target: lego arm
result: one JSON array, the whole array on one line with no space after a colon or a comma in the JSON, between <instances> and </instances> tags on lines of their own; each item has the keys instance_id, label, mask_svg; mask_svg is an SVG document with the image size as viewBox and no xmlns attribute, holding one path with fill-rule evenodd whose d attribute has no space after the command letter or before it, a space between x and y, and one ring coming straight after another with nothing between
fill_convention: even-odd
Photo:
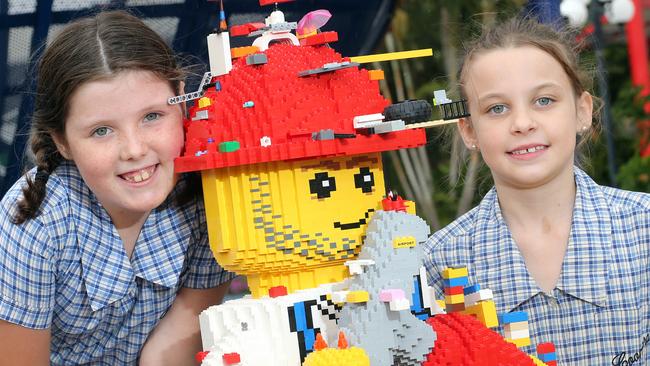
<instances>
[{"instance_id":1,"label":"lego arm","mask_svg":"<svg viewBox=\"0 0 650 366\"><path fill-rule=\"evenodd\" d=\"M21 365L43 366L49 365L51 332L50 329L32 329L4 321L0 320L0 350L0 366Z\"/></svg>"},{"instance_id":2,"label":"lego arm","mask_svg":"<svg viewBox=\"0 0 650 366\"><path fill-rule=\"evenodd\" d=\"M199 325L199 313L210 306L221 303L230 283L226 282L215 288L205 289L182 288L168 311L151 334L143 348L140 359L140 366L189 365L195 365L194 355L202 349Z\"/></svg>"}]
</instances>

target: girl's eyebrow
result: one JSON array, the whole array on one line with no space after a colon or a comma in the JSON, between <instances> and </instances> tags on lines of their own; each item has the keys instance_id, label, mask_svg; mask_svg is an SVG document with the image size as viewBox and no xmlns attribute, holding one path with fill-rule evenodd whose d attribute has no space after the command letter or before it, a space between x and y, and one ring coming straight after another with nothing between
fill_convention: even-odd
<instances>
[{"instance_id":1,"label":"girl's eyebrow","mask_svg":"<svg viewBox=\"0 0 650 366\"><path fill-rule=\"evenodd\" d=\"M544 89L561 89L562 86L555 82L549 81L543 83L536 86L531 90L534 92L538 92ZM480 96L478 99L479 103L484 103L488 100L493 99L502 99L506 97L506 94L498 92L493 92Z\"/></svg>"}]
</instances>

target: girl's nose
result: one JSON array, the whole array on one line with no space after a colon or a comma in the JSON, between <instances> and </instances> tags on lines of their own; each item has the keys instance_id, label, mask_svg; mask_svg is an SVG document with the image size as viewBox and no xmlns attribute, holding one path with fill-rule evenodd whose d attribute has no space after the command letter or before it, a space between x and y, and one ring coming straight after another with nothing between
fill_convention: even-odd
<instances>
[{"instance_id":1,"label":"girl's nose","mask_svg":"<svg viewBox=\"0 0 650 366\"><path fill-rule=\"evenodd\" d=\"M148 145L144 138L141 134L136 131L129 131L123 135L121 148L120 152L120 156L122 160L136 160L146 155L148 151Z\"/></svg>"},{"instance_id":2,"label":"girl's nose","mask_svg":"<svg viewBox=\"0 0 650 366\"><path fill-rule=\"evenodd\" d=\"M534 115L529 111L525 109L520 108L517 112L512 115L511 129L511 133L516 134L527 134L533 131L537 128L537 123Z\"/></svg>"}]
</instances>

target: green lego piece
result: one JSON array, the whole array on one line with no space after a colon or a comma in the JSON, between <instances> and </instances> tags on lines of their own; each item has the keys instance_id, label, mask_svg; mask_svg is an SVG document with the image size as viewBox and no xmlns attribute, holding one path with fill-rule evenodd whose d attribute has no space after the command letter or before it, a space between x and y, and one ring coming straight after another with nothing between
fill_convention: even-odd
<instances>
[{"instance_id":1,"label":"green lego piece","mask_svg":"<svg viewBox=\"0 0 650 366\"><path fill-rule=\"evenodd\" d=\"M222 152L232 152L236 151L240 149L240 143L237 141L226 141L228 142L223 142L219 144L219 151Z\"/></svg>"}]
</instances>

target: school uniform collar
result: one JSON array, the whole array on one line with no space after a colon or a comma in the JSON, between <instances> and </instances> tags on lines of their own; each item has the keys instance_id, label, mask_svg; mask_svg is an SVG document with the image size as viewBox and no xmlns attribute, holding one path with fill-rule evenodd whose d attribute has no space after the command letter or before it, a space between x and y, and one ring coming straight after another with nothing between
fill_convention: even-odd
<instances>
[{"instance_id":1,"label":"school uniform collar","mask_svg":"<svg viewBox=\"0 0 650 366\"><path fill-rule=\"evenodd\" d=\"M169 288L176 286L182 270L185 255L191 234L190 221L184 217L189 213L170 207L178 185L163 204L151 212L145 223L137 240L135 248L130 259L126 256L121 239L108 214L81 178L75 165L68 162L63 173L70 181L70 193L71 211L76 239L79 245L82 276L91 307L95 312L135 291L135 277Z\"/></svg>"},{"instance_id":2,"label":"school uniform collar","mask_svg":"<svg viewBox=\"0 0 650 366\"><path fill-rule=\"evenodd\" d=\"M606 283L608 263L612 244L610 216L606 200L599 186L579 168L575 167L576 197L568 246L563 263L562 271L556 289L575 297L599 306L606 306ZM496 189L492 188L479 204L475 226L471 231L473 238L472 268L480 266L477 262L489 257L491 270L476 274L478 284L493 291L496 305L500 312L512 311L533 297L543 293L527 270L523 257L519 251L503 218L498 200Z\"/></svg>"}]
</instances>

